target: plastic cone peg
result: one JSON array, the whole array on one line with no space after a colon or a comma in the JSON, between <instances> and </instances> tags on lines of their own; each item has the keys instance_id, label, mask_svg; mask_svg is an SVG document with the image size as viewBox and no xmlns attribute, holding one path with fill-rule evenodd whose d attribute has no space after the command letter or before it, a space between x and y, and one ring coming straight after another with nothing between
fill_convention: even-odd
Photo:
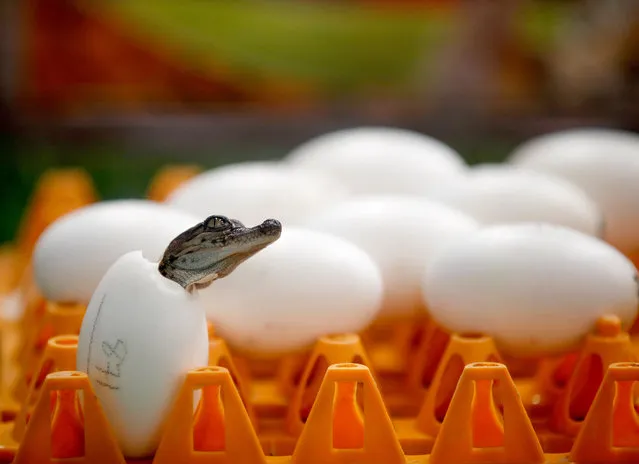
<instances>
[{"instance_id":1,"label":"plastic cone peg","mask_svg":"<svg viewBox=\"0 0 639 464\"><path fill-rule=\"evenodd\" d=\"M276 372L276 379L280 392L287 397L293 395L308 363L310 352L303 352L301 353L289 354L284 356L278 366Z\"/></svg>"},{"instance_id":2,"label":"plastic cone peg","mask_svg":"<svg viewBox=\"0 0 639 464\"><path fill-rule=\"evenodd\" d=\"M331 365L327 370L306 423L299 438L292 457L291 464L338 464L355 463L378 464L405 464L405 457L375 381L369 368L360 364L349 363ZM363 389L363 418L359 412L353 386L358 384Z\"/></svg>"},{"instance_id":3,"label":"plastic cone peg","mask_svg":"<svg viewBox=\"0 0 639 464\"><path fill-rule=\"evenodd\" d=\"M390 366L380 366L380 368L385 367L389 373L394 372L398 372L405 373L413 367L412 358L414 351L414 345L416 341L422 339L425 331L425 326L429 318L421 315L407 318L401 318L393 322L390 344L391 349L396 352L398 356L396 365L389 369ZM424 308L423 315L428 314Z\"/></svg>"},{"instance_id":4,"label":"plastic cone peg","mask_svg":"<svg viewBox=\"0 0 639 464\"><path fill-rule=\"evenodd\" d=\"M609 365L619 362L635 362L637 358L627 333L622 333L619 319L615 316L601 318L597 325L596 333L588 335L584 347L579 354L576 364L567 386L560 395L555 405L551 420L551 428L555 431L571 436L577 435L604 377L606 371Z\"/></svg>"},{"instance_id":5,"label":"plastic cone peg","mask_svg":"<svg viewBox=\"0 0 639 464\"><path fill-rule=\"evenodd\" d=\"M53 372L60 371L74 371L76 367L76 358L78 339L78 335L63 335L51 338L47 343L47 346L36 371L29 384L26 397L16 417L13 430L13 438L18 441L22 440L23 435L28 422L28 418L33 406L42 394L42 390L46 376Z\"/></svg>"},{"instance_id":6,"label":"plastic cone peg","mask_svg":"<svg viewBox=\"0 0 639 464\"><path fill-rule=\"evenodd\" d=\"M63 335L79 335L83 318L86 311L86 304L68 304L48 302L46 310L46 316L50 322L52 327L52 332L54 336Z\"/></svg>"},{"instance_id":7,"label":"plastic cone peg","mask_svg":"<svg viewBox=\"0 0 639 464\"><path fill-rule=\"evenodd\" d=\"M53 336L68 335L78 335L87 305L75 304L59 304L46 301L44 314L36 323L35 330L30 333L26 340L20 373L13 387L13 393L15 398L20 401L25 400L33 375L37 375L38 370L34 370L40 360L43 353L43 346L45 350L48 342ZM74 369L74 365L68 369Z\"/></svg>"},{"instance_id":8,"label":"plastic cone peg","mask_svg":"<svg viewBox=\"0 0 639 464\"><path fill-rule=\"evenodd\" d=\"M86 374L73 371L63 371L50 374L46 377L39 400L36 404L13 464L36 464L58 462L59 459L70 458L74 464L126 464L124 459ZM83 410L81 414L76 395L80 391L83 395Z\"/></svg>"},{"instance_id":9,"label":"plastic cone peg","mask_svg":"<svg viewBox=\"0 0 639 464\"><path fill-rule=\"evenodd\" d=\"M266 460L257 436L228 369L216 365L189 371L168 419L166 428L152 464L238 464L242 463L265 464ZM201 401L196 411L194 421L193 406L194 390L202 389Z\"/></svg>"},{"instance_id":10,"label":"plastic cone peg","mask_svg":"<svg viewBox=\"0 0 639 464\"><path fill-rule=\"evenodd\" d=\"M569 353L564 355L555 357L545 357L540 360L537 371L534 376L533 390L530 396L534 395L538 395L537 405L539 409L545 410L550 409L565 390L574 372L575 366L578 359L578 353Z\"/></svg>"},{"instance_id":11,"label":"plastic cone peg","mask_svg":"<svg viewBox=\"0 0 639 464\"><path fill-rule=\"evenodd\" d=\"M350 363L362 364L371 367L370 362L358 335L354 334L343 334L322 337L317 341L305 367L299 383L290 401L287 413L287 430L293 436L299 435L304 427L304 421L302 415L310 411L321 384L323 375L327 368L333 364Z\"/></svg>"},{"instance_id":12,"label":"plastic cone peg","mask_svg":"<svg viewBox=\"0 0 639 464\"><path fill-rule=\"evenodd\" d=\"M20 256L16 249L15 245L10 243L6 243L1 245L0 246L0 296L4 296L16 290L19 286L20 275L19 274L19 267L23 265L21 261Z\"/></svg>"},{"instance_id":13,"label":"plastic cone peg","mask_svg":"<svg viewBox=\"0 0 639 464\"><path fill-rule=\"evenodd\" d=\"M471 363L464 368L440 431L435 441L429 463L434 464L468 464L491 463L516 464L540 464L545 462L543 451L514 384L505 365L498 363ZM503 420L500 419L494 404L492 392L494 387L503 407Z\"/></svg>"},{"instance_id":14,"label":"plastic cone peg","mask_svg":"<svg viewBox=\"0 0 639 464\"><path fill-rule=\"evenodd\" d=\"M430 386L432 382L438 366L448 344L451 336L436 325L432 320L428 320L425 324L423 333L411 357L411 368L407 372L407 380L409 389L415 392L420 391Z\"/></svg>"},{"instance_id":15,"label":"plastic cone peg","mask_svg":"<svg viewBox=\"0 0 639 464\"><path fill-rule=\"evenodd\" d=\"M247 386L248 384L242 376L240 372L235 365L233 358L226 343L222 338L211 335L209 337L209 366L218 366L227 368L237 389L244 406L254 427L257 427L257 419L252 404L249 400L249 392Z\"/></svg>"},{"instance_id":16,"label":"plastic cone peg","mask_svg":"<svg viewBox=\"0 0 639 464\"><path fill-rule=\"evenodd\" d=\"M41 341L46 314L46 308L47 304L46 300L42 297L37 289L28 288L25 292L25 296L23 298L25 302L24 312L20 321L20 342L15 358L19 363L24 364L33 360L33 351L37 350L37 346Z\"/></svg>"},{"instance_id":17,"label":"plastic cone peg","mask_svg":"<svg viewBox=\"0 0 639 464\"><path fill-rule=\"evenodd\" d=\"M435 437L439 432L460 377L466 365L478 362L501 362L501 358L491 337L476 335L461 335L453 334L437 368L431 385L427 392L423 403L415 422L415 429L421 432Z\"/></svg>"},{"instance_id":18,"label":"plastic cone peg","mask_svg":"<svg viewBox=\"0 0 639 464\"><path fill-rule=\"evenodd\" d=\"M26 211L22 217L17 236L17 243L25 258L29 258L38 238L47 227L60 217L76 209L89 205L97 200L97 195L91 176L82 168L66 168L64 169L52 169L44 173L39 179L31 197Z\"/></svg>"},{"instance_id":19,"label":"plastic cone peg","mask_svg":"<svg viewBox=\"0 0 639 464\"><path fill-rule=\"evenodd\" d=\"M164 167L156 173L148 187L146 196L150 200L159 202L163 202L179 187L184 183L194 177L202 171L201 167L194 165L169 165Z\"/></svg>"},{"instance_id":20,"label":"plastic cone peg","mask_svg":"<svg viewBox=\"0 0 639 464\"><path fill-rule=\"evenodd\" d=\"M634 406L633 385L639 381L639 363L615 363L610 365L573 446L569 459L576 464L623 463L639 463L639 420Z\"/></svg>"}]
</instances>

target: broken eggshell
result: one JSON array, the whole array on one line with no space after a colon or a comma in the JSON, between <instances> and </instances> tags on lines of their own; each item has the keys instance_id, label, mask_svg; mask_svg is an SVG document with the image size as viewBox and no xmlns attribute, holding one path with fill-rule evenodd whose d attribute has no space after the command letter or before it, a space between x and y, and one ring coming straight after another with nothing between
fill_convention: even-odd
<instances>
[{"instance_id":1,"label":"broken eggshell","mask_svg":"<svg viewBox=\"0 0 639 464\"><path fill-rule=\"evenodd\" d=\"M207 315L219 335L236 351L254 357L273 357L306 349L322 336L343 333L359 332L373 320L379 310L383 289L381 275L373 260L363 251L346 240L319 232L288 226L277 241L245 263L230 275L201 290L200 295L206 302Z\"/></svg>"},{"instance_id":2,"label":"broken eggshell","mask_svg":"<svg viewBox=\"0 0 639 464\"><path fill-rule=\"evenodd\" d=\"M208 337L206 317L197 293L189 294L178 284L161 276L157 269L158 264L145 258L139 250L123 255L108 269L95 291L86 310L79 336L76 362L78 371L86 372L125 457L138 458L151 456L158 446L168 414L189 370L208 365ZM196 395L194 403L200 398Z\"/></svg>"},{"instance_id":3,"label":"broken eggshell","mask_svg":"<svg viewBox=\"0 0 639 464\"><path fill-rule=\"evenodd\" d=\"M116 200L96 203L76 210L58 219L43 232L36 245L33 256L33 267L36 284L46 299L61 302L88 303L96 287L109 267L121 256L129 251L140 250L150 259L159 260L170 242L178 235L201 221L198 217L155 202L143 200Z\"/></svg>"},{"instance_id":4,"label":"broken eggshell","mask_svg":"<svg viewBox=\"0 0 639 464\"><path fill-rule=\"evenodd\" d=\"M564 227L545 224L517 224L488 227L455 242L435 258L428 267L422 282L423 297L435 321L447 330L458 333L481 333L492 336L502 353L515 357L532 357L562 354L576 348L586 335L593 331L600 317L613 314L620 319L623 330L627 330L636 318L639 301L637 271L631 262L616 249L600 239Z\"/></svg>"}]
</instances>

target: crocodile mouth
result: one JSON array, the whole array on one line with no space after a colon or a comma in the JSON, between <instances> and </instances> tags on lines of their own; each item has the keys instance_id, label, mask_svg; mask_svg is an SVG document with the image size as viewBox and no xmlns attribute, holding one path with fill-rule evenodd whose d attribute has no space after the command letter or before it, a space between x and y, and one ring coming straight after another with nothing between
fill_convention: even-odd
<instances>
[{"instance_id":1,"label":"crocodile mouth","mask_svg":"<svg viewBox=\"0 0 639 464\"><path fill-rule=\"evenodd\" d=\"M234 253L224 258L217 263L216 270L217 278L221 278L225 277L235 270L238 266L263 249L267 247L269 243L264 243L250 248L250 250L241 252Z\"/></svg>"}]
</instances>

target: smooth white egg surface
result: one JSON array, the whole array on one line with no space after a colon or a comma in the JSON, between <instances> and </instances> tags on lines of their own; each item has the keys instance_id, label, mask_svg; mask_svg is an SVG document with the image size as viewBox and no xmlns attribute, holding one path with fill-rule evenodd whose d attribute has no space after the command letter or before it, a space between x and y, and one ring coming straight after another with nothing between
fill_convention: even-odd
<instances>
[{"instance_id":1,"label":"smooth white egg surface","mask_svg":"<svg viewBox=\"0 0 639 464\"><path fill-rule=\"evenodd\" d=\"M167 203L175 207L193 214L205 217L214 213L242 220L245 224L258 223L275 216L285 225L297 225L307 217L340 201L347 196L345 188L336 182L318 173L276 162L261 161L259 162L245 162L227 165L205 172L184 183L169 196Z\"/></svg>"},{"instance_id":2,"label":"smooth white egg surface","mask_svg":"<svg viewBox=\"0 0 639 464\"><path fill-rule=\"evenodd\" d=\"M605 218L605 239L625 253L639 251L639 135L618 130L594 128L561 131L534 138L517 147L510 156L508 161L516 165L562 176L581 188L597 203L602 210Z\"/></svg>"},{"instance_id":3,"label":"smooth white egg surface","mask_svg":"<svg viewBox=\"0 0 639 464\"><path fill-rule=\"evenodd\" d=\"M110 267L99 284L88 306L80 331L77 355L77 369L87 374L125 457L146 457L152 455L159 444L165 421L188 370L208 365L208 337L205 313L197 295L190 295L180 285L161 276L157 270L157 264L144 258L140 251L125 254Z\"/></svg>"},{"instance_id":4,"label":"smooth white egg surface","mask_svg":"<svg viewBox=\"0 0 639 464\"><path fill-rule=\"evenodd\" d=\"M430 263L422 283L424 299L435 321L448 330L459 333L482 333L493 336L502 353L521 357L553 355L576 348L586 334L592 332L599 317L609 314L619 316L624 330L628 329L637 316L639 292L636 269L626 257L613 247L600 239L567 228L545 224L519 224L489 227L455 242Z\"/></svg>"},{"instance_id":5,"label":"smooth white egg surface","mask_svg":"<svg viewBox=\"0 0 639 464\"><path fill-rule=\"evenodd\" d=\"M117 200L97 203L74 211L60 218L44 231L36 245L33 256L33 266L36 283L45 298L54 301L87 303L95 289L108 268L121 256L130 251L141 250L148 259L159 260L170 242L178 235L204 219L154 202L142 200Z\"/></svg>"},{"instance_id":6,"label":"smooth white egg surface","mask_svg":"<svg viewBox=\"0 0 639 464\"><path fill-rule=\"evenodd\" d=\"M388 127L361 127L333 132L316 137L296 148L286 156L284 161L296 166L302 166L326 173L346 186L352 194L424 194L433 187L456 177L466 169L466 163L457 152L445 144L429 136L406 130Z\"/></svg>"},{"instance_id":7,"label":"smooth white egg surface","mask_svg":"<svg viewBox=\"0 0 639 464\"><path fill-rule=\"evenodd\" d=\"M431 194L429 198L435 199L472 216L483 225L492 225L525 222L546 222L572 228L590 235L599 236L602 231L603 220L601 211L595 202L587 196L584 191L561 177L516 167L511 165L491 165L472 167L464 179L441 188Z\"/></svg>"},{"instance_id":8,"label":"smooth white egg surface","mask_svg":"<svg viewBox=\"0 0 639 464\"><path fill-rule=\"evenodd\" d=\"M385 195L355 198L309 220L307 227L324 232L330 233L348 240L365 250L379 266L383 275L385 292L380 317L398 317L411 316L423 313L423 302L421 296L421 280L425 265L451 241L475 231L479 228L478 223L469 216L446 206L423 198Z\"/></svg>"},{"instance_id":9,"label":"smooth white egg surface","mask_svg":"<svg viewBox=\"0 0 639 464\"><path fill-rule=\"evenodd\" d=\"M261 251L227 277L200 291L201 297L206 300L207 314L215 327L216 333L223 338L237 351L256 357L276 356L308 348L320 337L326 335L360 331L374 319L378 311L383 291L383 285L379 269L368 255L350 242L328 234L292 227L285 227L278 241Z\"/></svg>"}]
</instances>

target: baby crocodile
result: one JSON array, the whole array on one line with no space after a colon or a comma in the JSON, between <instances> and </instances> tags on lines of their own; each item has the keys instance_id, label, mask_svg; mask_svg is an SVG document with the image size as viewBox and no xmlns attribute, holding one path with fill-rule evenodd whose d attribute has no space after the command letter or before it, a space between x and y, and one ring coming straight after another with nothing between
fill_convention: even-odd
<instances>
[{"instance_id":1,"label":"baby crocodile","mask_svg":"<svg viewBox=\"0 0 639 464\"><path fill-rule=\"evenodd\" d=\"M254 227L247 227L239 221L218 215L214 215L177 236L168 246L159 264L158 269L161 275L179 284L190 293L194 290L208 287L213 281L227 276L243 262L277 240L281 234L282 227L280 221L269 219Z\"/></svg>"}]
</instances>

